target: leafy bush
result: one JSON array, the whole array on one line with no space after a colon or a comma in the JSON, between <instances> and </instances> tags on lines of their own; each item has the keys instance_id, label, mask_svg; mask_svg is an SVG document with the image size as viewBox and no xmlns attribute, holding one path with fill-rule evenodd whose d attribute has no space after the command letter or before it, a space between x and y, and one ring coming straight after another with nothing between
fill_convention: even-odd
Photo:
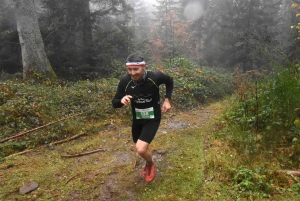
<instances>
[{"instance_id":1,"label":"leafy bush","mask_svg":"<svg viewBox=\"0 0 300 201\"><path fill-rule=\"evenodd\" d=\"M169 62L164 62L162 66L154 67L155 68L163 71L167 74L173 77L174 81L174 87L173 102L176 107L182 109L187 109L195 107L200 103L205 103L210 100L213 100L221 98L233 92L234 88L232 81L232 75L228 72L223 69L210 69L206 67L198 67L196 64L189 60L184 58L176 58Z\"/></svg>"},{"instance_id":2,"label":"leafy bush","mask_svg":"<svg viewBox=\"0 0 300 201\"><path fill-rule=\"evenodd\" d=\"M262 197L268 198L268 196L271 190L271 185L267 178L268 178L268 173L265 167L258 168L254 171L253 171L242 166L241 166L237 168L231 168L231 170L236 173L235 174L233 179L234 183L234 186L236 190L242 193L247 197L254 196L257 198Z\"/></svg>"},{"instance_id":3,"label":"leafy bush","mask_svg":"<svg viewBox=\"0 0 300 201\"><path fill-rule=\"evenodd\" d=\"M245 130L249 130L271 132L282 130L288 130L293 128L294 110L295 108L299 107L300 93L300 85L299 78L295 77L293 68L288 68L279 73L274 77L268 77L255 71L244 74L243 75L239 74L235 77L242 77L242 81L238 83L238 87L236 91L237 97L234 101L237 102L236 107L227 116L233 123L237 123Z\"/></svg>"},{"instance_id":4,"label":"leafy bush","mask_svg":"<svg viewBox=\"0 0 300 201\"><path fill-rule=\"evenodd\" d=\"M236 71L235 82L237 85L236 95L232 102L232 108L225 113L223 123L229 125L226 128L226 135L237 148L243 149L245 152L254 153L262 152L280 147L285 147L286 151L284 156L280 154L276 157L287 167L298 167L300 163L298 153L300 153L299 139L299 131L293 123L295 119L294 109L299 107L300 94L299 65L294 65L275 74L266 75L265 72L250 71L242 74Z\"/></svg>"},{"instance_id":5,"label":"leafy bush","mask_svg":"<svg viewBox=\"0 0 300 201\"><path fill-rule=\"evenodd\" d=\"M46 143L63 138L67 136L76 134L86 127L87 122L91 119L95 120L100 119L106 119L110 116L118 112L111 107L111 99L115 91L117 79L103 79L91 82L89 80L77 82L67 83L63 86L57 83L47 84L43 83L31 85L33 84L12 81L0 82L0 131L2 134L0 140L11 136L17 133L23 132L64 118L69 118L70 116L82 113L82 114L68 120L53 124L53 125L37 131L28 135L25 139L19 140L20 147L23 149ZM10 153L8 147L17 147L9 142L0 144L1 155L2 157ZM119 116L128 115L125 113L118 113Z\"/></svg>"}]
</instances>

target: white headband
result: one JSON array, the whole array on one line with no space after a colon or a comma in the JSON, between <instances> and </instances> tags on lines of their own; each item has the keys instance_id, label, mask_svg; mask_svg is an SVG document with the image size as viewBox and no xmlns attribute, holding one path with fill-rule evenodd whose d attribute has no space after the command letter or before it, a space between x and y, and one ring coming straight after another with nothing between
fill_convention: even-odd
<instances>
[{"instance_id":1,"label":"white headband","mask_svg":"<svg viewBox=\"0 0 300 201\"><path fill-rule=\"evenodd\" d=\"M146 66L146 65L145 61L140 61L142 62L126 62L126 66Z\"/></svg>"}]
</instances>

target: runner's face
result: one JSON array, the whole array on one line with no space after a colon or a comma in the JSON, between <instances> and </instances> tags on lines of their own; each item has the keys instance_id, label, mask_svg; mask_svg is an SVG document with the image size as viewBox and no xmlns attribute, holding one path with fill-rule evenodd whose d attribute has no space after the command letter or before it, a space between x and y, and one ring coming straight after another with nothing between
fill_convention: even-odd
<instances>
[{"instance_id":1,"label":"runner's face","mask_svg":"<svg viewBox=\"0 0 300 201\"><path fill-rule=\"evenodd\" d=\"M143 76L145 72L145 68L147 67L144 66L127 66L127 70L129 75L131 76L132 80L140 80Z\"/></svg>"}]
</instances>

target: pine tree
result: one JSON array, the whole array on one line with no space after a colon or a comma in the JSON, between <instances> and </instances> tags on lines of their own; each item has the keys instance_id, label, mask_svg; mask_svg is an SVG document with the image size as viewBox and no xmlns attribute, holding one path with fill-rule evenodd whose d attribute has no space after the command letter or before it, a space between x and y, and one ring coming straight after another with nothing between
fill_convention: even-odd
<instances>
[{"instance_id":1,"label":"pine tree","mask_svg":"<svg viewBox=\"0 0 300 201\"><path fill-rule=\"evenodd\" d=\"M205 19L206 25L212 27L207 29L205 42L206 52L206 57L209 63L214 64L222 65L230 67L240 66L245 71L252 69L256 69L266 65L268 62L265 58L261 56L267 46L275 41L276 31L277 15L281 1L279 0L272 0L267 2L260 0L253 0L245 1L241 0L227 1L214 1L214 4L210 6L210 16ZM209 32L209 30L213 30L213 37Z\"/></svg>"},{"instance_id":2,"label":"pine tree","mask_svg":"<svg viewBox=\"0 0 300 201\"><path fill-rule=\"evenodd\" d=\"M49 55L49 59L54 62L54 66L64 78L70 74L70 70L75 74L82 78L92 78L97 74L104 77L107 72L107 67L114 59L123 58L127 53L130 42L128 40L132 33L128 30L127 25L129 18L128 12L132 9L125 0L66 0L62 1L58 0L42 0L44 8L40 14L40 20L42 27L42 32L45 39L46 48Z\"/></svg>"},{"instance_id":3,"label":"pine tree","mask_svg":"<svg viewBox=\"0 0 300 201\"><path fill-rule=\"evenodd\" d=\"M183 0L157 0L158 4L156 6L155 18L152 23L152 30L151 35L148 46L149 51L151 51L153 59L157 61L160 61L164 59L170 59L180 56L190 56L189 53L192 52L192 39L191 41L192 32L189 31L189 27L191 23L188 19L184 17L184 13Z\"/></svg>"}]
</instances>

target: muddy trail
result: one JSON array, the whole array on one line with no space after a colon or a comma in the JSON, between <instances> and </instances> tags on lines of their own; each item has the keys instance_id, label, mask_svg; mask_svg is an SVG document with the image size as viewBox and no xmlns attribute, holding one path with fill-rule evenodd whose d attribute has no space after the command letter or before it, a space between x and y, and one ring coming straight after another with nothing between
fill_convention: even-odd
<instances>
[{"instance_id":1,"label":"muddy trail","mask_svg":"<svg viewBox=\"0 0 300 201\"><path fill-rule=\"evenodd\" d=\"M144 167L144 162L135 152L130 132L130 124L119 124L111 120L107 122L106 127L97 134L89 135L59 145L44 147L19 156L13 157L0 164L0 196L0 200L67 200L74 201L86 200L109 201L131 200L129 201L139 200L140 189L147 188L147 185L154 185L164 178L164 172L175 167L166 160L178 147L166 149L164 144L170 142L174 137L173 133L193 128L193 129L209 133L215 129L215 124L210 122L222 112L219 107L202 106L196 109L184 112L180 112L176 113L171 111L167 114L163 115L162 121L156 136L151 146L153 153L153 158L157 168L157 176L153 183L146 184L140 170ZM33 191L25 195L20 195L18 187L28 182L35 180L39 185L38 190ZM77 157L60 157L64 154L70 154L87 152L101 148L104 151ZM199 140L205 141L203 134Z\"/></svg>"},{"instance_id":2,"label":"muddy trail","mask_svg":"<svg viewBox=\"0 0 300 201\"><path fill-rule=\"evenodd\" d=\"M134 148L131 142L128 145L128 149L132 150L125 153L117 153L112 157L117 159L116 162L128 164L132 164L132 173L124 177L119 172L115 172L109 175L102 183L104 184L100 187L101 195L98 200L104 201L135 200L140 200L134 198L138 197L134 188L135 187L129 184L133 184L136 186L147 186L142 175L141 176L141 171L144 165L144 161L134 152ZM201 129L203 127L218 114L218 111L213 110L206 107L200 107L200 108L186 112L181 112L177 114L171 114L164 118L162 120L161 124L159 128L156 136L154 140L163 136L166 136L171 133L175 130L181 130L193 128L197 128ZM169 154L172 154L172 150L156 149L160 146L154 146L154 149L152 146L153 159L156 165L157 169L157 176L154 182L158 181L159 177L163 177L164 173L159 169L163 169L162 167L169 169L174 168L163 159ZM122 180L127 182L122 182Z\"/></svg>"}]
</instances>

